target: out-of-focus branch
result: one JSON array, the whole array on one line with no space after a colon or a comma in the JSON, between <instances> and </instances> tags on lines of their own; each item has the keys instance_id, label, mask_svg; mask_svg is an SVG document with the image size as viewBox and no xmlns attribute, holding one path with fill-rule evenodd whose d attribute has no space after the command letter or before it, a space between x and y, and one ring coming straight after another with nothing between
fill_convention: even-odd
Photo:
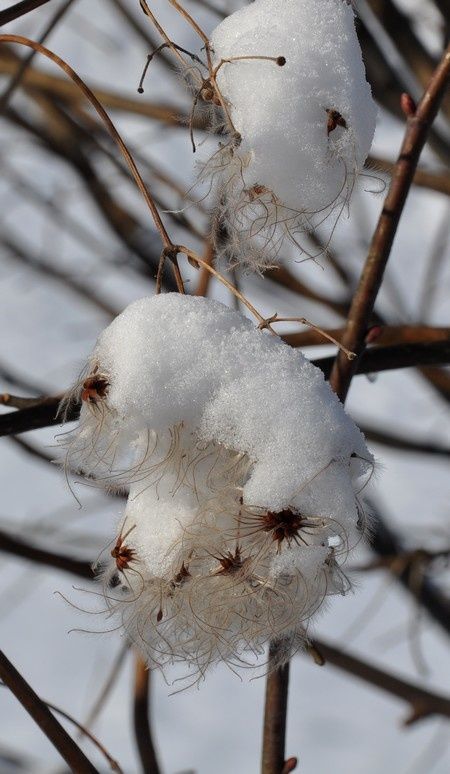
<instances>
[{"instance_id":1,"label":"out-of-focus branch","mask_svg":"<svg viewBox=\"0 0 450 774\"><path fill-rule=\"evenodd\" d=\"M0 677L13 693L60 754L72 771L82 774L100 774L54 716L46 705L39 697L7 658L4 653L0 650Z\"/></svg>"},{"instance_id":2,"label":"out-of-focus branch","mask_svg":"<svg viewBox=\"0 0 450 774\"><path fill-rule=\"evenodd\" d=\"M403 118L400 106L401 93L409 90L409 84L403 80L401 75L393 65L383 48L376 32L370 30L361 20L357 28L366 67L367 77L376 100L384 107L399 118ZM446 164L450 163L450 144L443 135L434 128L430 128L427 139L430 145L436 153Z\"/></svg>"},{"instance_id":3,"label":"out-of-focus branch","mask_svg":"<svg viewBox=\"0 0 450 774\"><path fill-rule=\"evenodd\" d=\"M408 115L405 136L393 174L391 184L371 244L365 266L362 273L358 287L353 298L342 343L349 349L357 354L357 358L350 361L339 352L330 377L331 385L341 399L345 400L353 374L356 373L358 360L364 348L364 340L400 219L411 184L421 151L425 143L431 125L436 115L446 90L450 71L450 45L446 50L417 108L412 115Z\"/></svg>"},{"instance_id":4,"label":"out-of-focus branch","mask_svg":"<svg viewBox=\"0 0 450 774\"><path fill-rule=\"evenodd\" d=\"M426 575L422 579L421 584L411 584L410 562L403 563L400 573L391 561L391 570L394 576L404 587L409 593L413 595L432 617L446 632L450 635L450 598L444 595ZM376 508L371 503L371 509L375 519L375 527L371 543L374 550L380 557L387 557L391 560L393 556L402 556L407 553L400 539L388 526L378 513Z\"/></svg>"},{"instance_id":5,"label":"out-of-focus branch","mask_svg":"<svg viewBox=\"0 0 450 774\"><path fill-rule=\"evenodd\" d=\"M49 0L21 0L21 1L0 12L0 27L32 11L49 2Z\"/></svg>"},{"instance_id":6,"label":"out-of-focus branch","mask_svg":"<svg viewBox=\"0 0 450 774\"><path fill-rule=\"evenodd\" d=\"M27 71L36 55L37 51L33 50L21 61L20 65L14 73L8 86L0 98L0 114L2 113ZM51 18L39 38L39 43L43 44L51 34L69 9L76 0L65 0L65 2L57 8L55 13Z\"/></svg>"},{"instance_id":7,"label":"out-of-focus branch","mask_svg":"<svg viewBox=\"0 0 450 774\"><path fill-rule=\"evenodd\" d=\"M183 109L173 105L153 103L146 99L131 98L109 90L93 87L93 93L102 104L109 109L142 116L157 120L176 128L187 128L188 118ZM74 84L60 77L29 66L22 78L22 82L25 87L30 88L44 92L48 95L68 103L83 103L83 97ZM0 57L0 73L13 74L17 69L17 62L24 61L20 58L2 51ZM195 120L195 129L200 130L206 128L205 118L200 114Z\"/></svg>"},{"instance_id":8,"label":"out-of-focus branch","mask_svg":"<svg viewBox=\"0 0 450 774\"><path fill-rule=\"evenodd\" d=\"M342 317L346 317L349 309L349 303L336 301L332 298L325 296L309 287L302 281L296 277L284 266L281 265L275 268L269 268L265 273L265 278L304 297L309 300L314 301L325 306Z\"/></svg>"},{"instance_id":9,"label":"out-of-focus branch","mask_svg":"<svg viewBox=\"0 0 450 774\"><path fill-rule=\"evenodd\" d=\"M150 672L141 656L137 654L135 664L134 705L133 711L135 736L141 763L143 774L160 774L160 770L157 759L151 732L150 715Z\"/></svg>"},{"instance_id":10,"label":"out-of-focus branch","mask_svg":"<svg viewBox=\"0 0 450 774\"><path fill-rule=\"evenodd\" d=\"M446 341L450 341L450 328L421 325L394 325L396 326L382 325L377 332L376 340L375 342L376 346L394 346L409 343L430 343ZM312 329L298 332L283 334L282 339L291 346L298 347L317 345L323 345L327 343L319 332ZM345 332L345 328L340 328L336 329L325 329L325 332L341 342Z\"/></svg>"},{"instance_id":11,"label":"out-of-focus branch","mask_svg":"<svg viewBox=\"0 0 450 774\"><path fill-rule=\"evenodd\" d=\"M439 715L445 717L450 717L450 698L425 690L414 684L401 679L321 640L314 639L313 644L326 661L354 676L367 682L403 700L409 704L411 709L410 715L405 719L405 725L410 725L431 715Z\"/></svg>"},{"instance_id":12,"label":"out-of-focus branch","mask_svg":"<svg viewBox=\"0 0 450 774\"><path fill-rule=\"evenodd\" d=\"M48 278L58 281L64 285L78 296L84 301L90 303L109 317L115 317L119 312L118 310L94 293L91 286L78 280L75 275L72 276L58 268L55 260L50 261L31 255L21 243L11 235L7 234L2 236L0 241L15 258L33 270Z\"/></svg>"},{"instance_id":13,"label":"out-of-focus branch","mask_svg":"<svg viewBox=\"0 0 450 774\"><path fill-rule=\"evenodd\" d=\"M416 170L413 179L413 185L435 191L450 196L450 177L447 169L441 172L433 172L420 168ZM394 169L395 163L383 158L370 155L368 159L368 166L376 171L385 172L390 175Z\"/></svg>"},{"instance_id":14,"label":"out-of-focus branch","mask_svg":"<svg viewBox=\"0 0 450 774\"><path fill-rule=\"evenodd\" d=\"M414 441L407 437L402 437L385 431L381 431L377 428L368 426L363 422L357 422L360 428L364 434L367 440L376 443L389 446L391 448L413 453L428 454L444 457L450 456L450 447L445 448L434 444L424 442Z\"/></svg>"},{"instance_id":15,"label":"out-of-focus branch","mask_svg":"<svg viewBox=\"0 0 450 774\"><path fill-rule=\"evenodd\" d=\"M90 562L75 559L72 557L54 552L46 549L42 549L31 543L11 535L0 529L0 551L4 552L16 557L22 558L43 566L49 567L66 572L84 579L92 580L94 575Z\"/></svg>"}]
</instances>

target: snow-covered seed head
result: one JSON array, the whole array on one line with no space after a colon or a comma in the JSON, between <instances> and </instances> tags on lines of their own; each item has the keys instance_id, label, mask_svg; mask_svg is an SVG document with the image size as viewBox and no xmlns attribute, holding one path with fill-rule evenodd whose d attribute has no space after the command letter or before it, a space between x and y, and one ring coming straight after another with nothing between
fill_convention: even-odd
<instances>
[{"instance_id":1,"label":"snow-covered seed head","mask_svg":"<svg viewBox=\"0 0 450 774\"><path fill-rule=\"evenodd\" d=\"M206 163L200 179L210 179L217 183L218 197L222 203L221 219L229 236L228 244L220 253L233 263L243 263L257 269L276 264L280 250L287 243L309 256L307 235L327 220L330 240L339 218L347 209L358 176L361 172L373 138L376 111L365 76L351 5L339 0L257 0L224 19L211 34L211 46L216 74L215 85L226 113L225 126L242 136L240 146L231 154L225 146ZM254 197L255 186L262 188L261 195ZM265 60L272 60L279 66L270 68Z\"/></svg>"},{"instance_id":2,"label":"snow-covered seed head","mask_svg":"<svg viewBox=\"0 0 450 774\"><path fill-rule=\"evenodd\" d=\"M72 467L82 468L101 485L128 487L128 501L103 573L103 596L108 617L113 616L153 667L179 662L191 665L194 680L202 678L209 666L222 660L234 669L261 657L269 640L287 638L286 658L303 642L310 622L328 596L348 591L349 583L341 567L363 530L359 494L374 466L362 436L318 370L298 352L254 326L241 315L212 300L167 294L134 302L101 334L84 375L77 382L78 395L83 397L79 425L68 435L67 460Z\"/></svg>"}]
</instances>

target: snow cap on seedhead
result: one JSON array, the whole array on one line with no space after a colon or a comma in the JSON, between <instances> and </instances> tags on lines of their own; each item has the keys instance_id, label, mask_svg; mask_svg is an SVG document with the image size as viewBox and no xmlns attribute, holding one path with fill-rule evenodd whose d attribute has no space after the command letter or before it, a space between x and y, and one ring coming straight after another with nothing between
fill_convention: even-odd
<instances>
[{"instance_id":1,"label":"snow cap on seedhead","mask_svg":"<svg viewBox=\"0 0 450 774\"><path fill-rule=\"evenodd\" d=\"M324 379L323 374L296 351L223 304L202 298L168 294L142 299L130 305L99 337L87 372L77 388L83 402L79 424L67 439L67 461L104 485L129 488L128 502L104 576L105 600L153 666L179 660L190 663L198 676L213 662L223 660L233 666L244 661L246 652L260 655L269 639L287 638L285 656L304 639L309 620L329 594L346 592L348 585L339 567L361 536L361 506L357 496L363 475L374 466L363 438Z\"/></svg>"},{"instance_id":2,"label":"snow cap on seedhead","mask_svg":"<svg viewBox=\"0 0 450 774\"><path fill-rule=\"evenodd\" d=\"M373 139L376 111L366 79L351 6L342 0L257 0L222 21L210 36L218 85L239 140L233 140L206 164L205 174L217 171L222 191L223 223L228 230L226 253L233 260L259 266L273 263L286 238L302 248L304 234L328 218L333 226L348 203L357 177L362 169ZM282 66L273 61L244 57L274 57Z\"/></svg>"}]
</instances>

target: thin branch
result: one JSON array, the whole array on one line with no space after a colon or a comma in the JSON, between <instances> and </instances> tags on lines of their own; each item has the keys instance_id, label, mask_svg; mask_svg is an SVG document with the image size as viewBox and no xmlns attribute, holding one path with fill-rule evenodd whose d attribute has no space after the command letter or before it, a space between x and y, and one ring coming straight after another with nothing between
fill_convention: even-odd
<instances>
[{"instance_id":1,"label":"thin branch","mask_svg":"<svg viewBox=\"0 0 450 774\"><path fill-rule=\"evenodd\" d=\"M405 701L410 705L411 711L409 717L405 719L405 725L410 725L431 715L439 715L450 719L450 698L426 690L414 684L401 679L323 641L315 638L313 644L323 656L325 661L334 665L350 674L359 678Z\"/></svg>"},{"instance_id":2,"label":"thin branch","mask_svg":"<svg viewBox=\"0 0 450 774\"><path fill-rule=\"evenodd\" d=\"M36 55L37 51L33 49L21 62L18 68L14 74L4 92L0 98L0 114L2 113L21 81ZM49 21L39 38L39 43L43 44L47 39L71 6L77 0L66 0L56 11Z\"/></svg>"},{"instance_id":3,"label":"thin branch","mask_svg":"<svg viewBox=\"0 0 450 774\"><path fill-rule=\"evenodd\" d=\"M391 448L411 453L428 454L440 457L450 457L450 447L442 447L431 443L415 441L407 437L404 437L387 432L374 427L367 426L363 421L359 422L356 420L359 427L364 434L367 440L387 446Z\"/></svg>"},{"instance_id":4,"label":"thin branch","mask_svg":"<svg viewBox=\"0 0 450 774\"><path fill-rule=\"evenodd\" d=\"M269 672L266 682L265 704L261 769L261 774L281 774L285 765L285 744L289 675L289 662L281 667L273 669L274 664L278 659L278 648L284 645L272 641L269 650L269 669L273 670Z\"/></svg>"},{"instance_id":5,"label":"thin branch","mask_svg":"<svg viewBox=\"0 0 450 774\"><path fill-rule=\"evenodd\" d=\"M40 548L20 538L13 536L0 529L0 551L7 553L11 555L31 561L37 564L63 571L84 579L94 580L94 574L91 563L45 549Z\"/></svg>"},{"instance_id":6,"label":"thin branch","mask_svg":"<svg viewBox=\"0 0 450 774\"><path fill-rule=\"evenodd\" d=\"M58 751L71 770L80 774L100 774L54 716L46 705L39 697L7 658L4 653L0 650L0 677L9 688Z\"/></svg>"},{"instance_id":7,"label":"thin branch","mask_svg":"<svg viewBox=\"0 0 450 774\"><path fill-rule=\"evenodd\" d=\"M450 178L447 169L440 172L433 172L419 167L415 172L413 179L413 185L435 191L450 196ZM370 156L367 163L368 168L377 171L384 172L391 174L395 168L395 163L383 158Z\"/></svg>"},{"instance_id":8,"label":"thin branch","mask_svg":"<svg viewBox=\"0 0 450 774\"><path fill-rule=\"evenodd\" d=\"M377 326L376 337L373 343L377 346L389 346L407 343L431 343L443 341L450 341L450 328L421 325L384 325ZM300 347L324 344L321 332L312 330L289 333L282 335L283 340L291 346ZM325 329L326 333L341 342L344 336L345 328L336 328L332 329ZM369 336L372 330L369 329Z\"/></svg>"},{"instance_id":9,"label":"thin branch","mask_svg":"<svg viewBox=\"0 0 450 774\"><path fill-rule=\"evenodd\" d=\"M123 770L115 759L110 754L104 746L91 731L79 722L71 715L61 708L48 701L43 700L47 707L60 715L75 726L80 731L82 735L86 736L105 758L109 764L112 771L118 772L118 774L124 774Z\"/></svg>"},{"instance_id":10,"label":"thin branch","mask_svg":"<svg viewBox=\"0 0 450 774\"><path fill-rule=\"evenodd\" d=\"M416 600L425 608L427 612L443 629L446 633L450 635L450 599L440 591L436 584L425 575L419 585L411 584L410 566L405 561L399 573L391 562L391 570L393 575ZM393 556L404 556L406 552L400 538L390 529L373 504L369 503L374 519L374 529L371 544L374 551L380 556L392 559Z\"/></svg>"},{"instance_id":11,"label":"thin branch","mask_svg":"<svg viewBox=\"0 0 450 774\"><path fill-rule=\"evenodd\" d=\"M365 266L362 273L359 284L352 301L343 342L346 347L360 356L364 349L364 341L383 276L406 199L422 149L426 141L430 127L437 113L445 92L450 72L450 45L446 50L417 108L412 115L408 115L405 135L384 206L374 233ZM330 378L330 383L341 400L345 400L352 378L357 369L358 358L351 361L338 353Z\"/></svg>"},{"instance_id":12,"label":"thin branch","mask_svg":"<svg viewBox=\"0 0 450 774\"><path fill-rule=\"evenodd\" d=\"M136 655L135 668L134 703L134 725L135 737L141 762L142 770L144 774L160 774L160 770L157 759L152 737L150 719L150 671L143 660L140 655Z\"/></svg>"},{"instance_id":13,"label":"thin branch","mask_svg":"<svg viewBox=\"0 0 450 774\"><path fill-rule=\"evenodd\" d=\"M0 27L32 11L49 2L49 0L21 0L21 1L0 12Z\"/></svg>"}]
</instances>

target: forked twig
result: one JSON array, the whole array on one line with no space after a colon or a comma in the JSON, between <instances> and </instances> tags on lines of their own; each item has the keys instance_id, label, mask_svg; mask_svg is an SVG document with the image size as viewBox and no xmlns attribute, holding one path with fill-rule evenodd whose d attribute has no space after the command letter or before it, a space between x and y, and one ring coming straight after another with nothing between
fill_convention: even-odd
<instances>
[{"instance_id":1,"label":"forked twig","mask_svg":"<svg viewBox=\"0 0 450 774\"><path fill-rule=\"evenodd\" d=\"M261 329L268 327L275 322L297 322L310 328L321 335L322 337L335 344L338 348L344 352L349 360L355 359L356 355L345 347L332 335L304 317L279 317L277 313L268 318L257 326Z\"/></svg>"}]
</instances>

